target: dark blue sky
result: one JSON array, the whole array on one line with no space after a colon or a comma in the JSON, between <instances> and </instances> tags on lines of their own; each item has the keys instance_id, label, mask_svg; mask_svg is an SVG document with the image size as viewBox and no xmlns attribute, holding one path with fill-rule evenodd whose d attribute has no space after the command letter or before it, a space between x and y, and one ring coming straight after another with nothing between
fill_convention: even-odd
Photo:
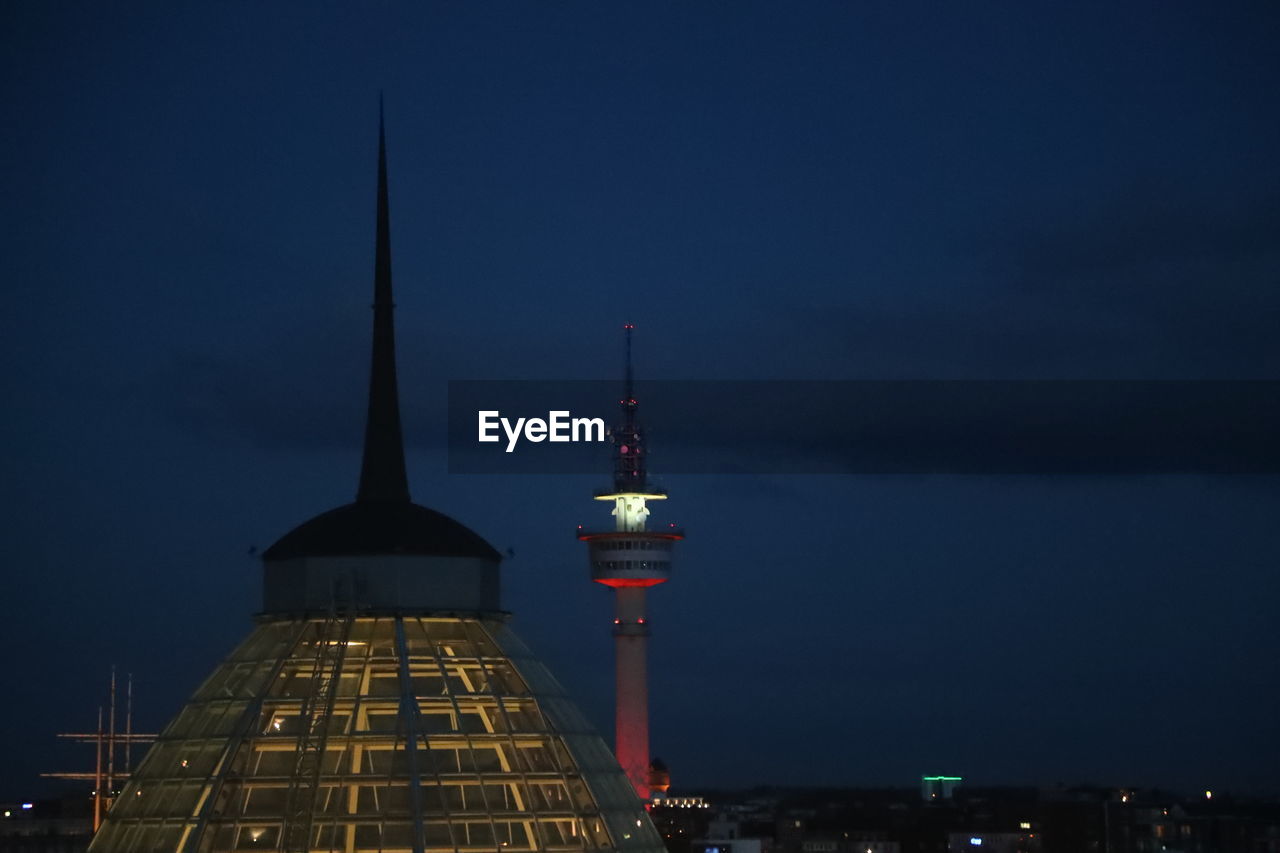
<instances>
[{"instance_id":1,"label":"dark blue sky","mask_svg":"<svg viewBox=\"0 0 1280 853\"><path fill-rule=\"evenodd\" d=\"M573 525L608 521L589 495L605 478L447 476L437 412L447 378L601 379L619 372L619 324L634 321L643 376L708 379L1280 379L1280 118L1280 14L1272 3L906 4L394 4L187 7L25 2L0 11L4 394L3 484L8 670L0 728L9 739L0 796L41 789L36 772L88 763L92 755L55 745L55 731L88 728L110 663L136 673L140 726L158 728L250 626L260 567L246 552L354 495L368 354L377 92L385 91L402 392L414 498L457 517L517 556L506 565L506 599L520 631L607 732L612 706L609 593L590 584ZM652 595L652 742L681 789L762 782L909 785L923 772L958 773L978 783L1081 781L1275 791L1280 481L1262 477L667 477L667 516L691 529L672 582ZM653 468L661 474L661 424L653 425Z\"/></svg>"}]
</instances>

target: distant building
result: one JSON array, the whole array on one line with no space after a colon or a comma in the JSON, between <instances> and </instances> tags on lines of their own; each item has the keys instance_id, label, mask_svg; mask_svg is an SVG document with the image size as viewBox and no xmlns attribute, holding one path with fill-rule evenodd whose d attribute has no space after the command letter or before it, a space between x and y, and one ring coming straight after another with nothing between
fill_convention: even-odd
<instances>
[{"instance_id":1,"label":"distant building","mask_svg":"<svg viewBox=\"0 0 1280 853\"><path fill-rule=\"evenodd\" d=\"M655 798L650 810L650 817L661 837L668 853L691 853L693 839L706 839L710 820L713 816L708 804L701 797Z\"/></svg>"},{"instance_id":2,"label":"distant building","mask_svg":"<svg viewBox=\"0 0 1280 853\"><path fill-rule=\"evenodd\" d=\"M952 799L956 788L962 781L962 777L954 776L923 776L921 783L922 798L927 802L934 801L948 801Z\"/></svg>"},{"instance_id":3,"label":"distant building","mask_svg":"<svg viewBox=\"0 0 1280 853\"><path fill-rule=\"evenodd\" d=\"M768 839L752 838L754 839L702 839L694 841L691 847L692 853L770 853L771 849Z\"/></svg>"},{"instance_id":4,"label":"distant building","mask_svg":"<svg viewBox=\"0 0 1280 853\"><path fill-rule=\"evenodd\" d=\"M968 788L955 790L952 797L924 800L912 789L808 789L776 790L767 799L753 791L736 800L720 795L703 835L694 836L696 842L677 847L665 835L670 853L740 853L760 839L760 848L775 853L1085 853L1280 853L1280 800L1235 800L1219 793L1187 798L1156 791L1089 787L1063 788Z\"/></svg>"},{"instance_id":5,"label":"distant building","mask_svg":"<svg viewBox=\"0 0 1280 853\"><path fill-rule=\"evenodd\" d=\"M1037 853L1040 849L1034 838L1029 837L1032 833L1002 832L983 832L963 831L948 834L947 853Z\"/></svg>"},{"instance_id":6,"label":"distant building","mask_svg":"<svg viewBox=\"0 0 1280 853\"><path fill-rule=\"evenodd\" d=\"M709 804L705 801L703 797L694 796L678 797L671 797L654 795L650 802L654 807L669 808L695 808L702 809L709 808Z\"/></svg>"},{"instance_id":7,"label":"distant building","mask_svg":"<svg viewBox=\"0 0 1280 853\"><path fill-rule=\"evenodd\" d=\"M775 853L775 838L772 822L752 820L747 815L748 810L741 808L732 808L719 811L708 823L706 836L691 842L691 853Z\"/></svg>"},{"instance_id":8,"label":"distant building","mask_svg":"<svg viewBox=\"0 0 1280 853\"><path fill-rule=\"evenodd\" d=\"M0 853L84 853L92 837L92 802L90 798L77 796L62 799L6 803L0 804Z\"/></svg>"},{"instance_id":9,"label":"distant building","mask_svg":"<svg viewBox=\"0 0 1280 853\"><path fill-rule=\"evenodd\" d=\"M655 758L650 763L649 787L651 796L656 797L665 796L670 789L671 781L669 768L661 759Z\"/></svg>"}]
</instances>

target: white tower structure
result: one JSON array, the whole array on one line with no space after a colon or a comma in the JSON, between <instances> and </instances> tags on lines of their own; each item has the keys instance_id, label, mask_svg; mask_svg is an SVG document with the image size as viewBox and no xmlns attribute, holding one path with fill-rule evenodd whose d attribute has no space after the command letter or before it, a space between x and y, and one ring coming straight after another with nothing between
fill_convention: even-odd
<instances>
[{"instance_id":1,"label":"white tower structure","mask_svg":"<svg viewBox=\"0 0 1280 853\"><path fill-rule=\"evenodd\" d=\"M614 629L616 666L615 754L638 796L647 802L652 789L648 723L647 644L650 628L646 611L647 589L669 580L673 545L683 538L683 531L673 527L657 531L648 529L649 501L666 500L666 493L649 485L647 474L647 450L643 429L638 422L632 363L632 323L624 326L626 345L625 391L620 402L621 418L613 433L615 467L612 489L594 495L596 500L613 503L614 529L605 531L578 530L578 538L588 544L591 580L615 589Z\"/></svg>"}]
</instances>

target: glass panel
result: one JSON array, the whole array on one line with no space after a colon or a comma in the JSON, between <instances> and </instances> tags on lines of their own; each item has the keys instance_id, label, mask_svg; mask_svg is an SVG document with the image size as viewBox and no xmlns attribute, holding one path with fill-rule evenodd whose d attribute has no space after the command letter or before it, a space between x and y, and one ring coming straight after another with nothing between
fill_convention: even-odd
<instances>
[{"instance_id":1,"label":"glass panel","mask_svg":"<svg viewBox=\"0 0 1280 853\"><path fill-rule=\"evenodd\" d=\"M424 830L424 837L425 847L430 848L453 850L453 845L448 825L445 821L434 822L426 823Z\"/></svg>"},{"instance_id":2,"label":"glass panel","mask_svg":"<svg viewBox=\"0 0 1280 853\"><path fill-rule=\"evenodd\" d=\"M190 836L199 853L276 850L291 805L310 804L315 849L344 853L407 853L414 848L412 812L415 800L422 810L425 849L431 853L455 851L616 849L613 839L630 853L663 853L662 846L612 756L556 682L501 622L439 617L405 619L403 625L409 683L402 685L394 619L361 617L326 632L325 620L262 624L208 680L149 753L92 847L94 853L175 853L191 816L208 813L209 821ZM308 692L337 679L333 705L304 700ZM418 797L410 797L410 744L415 744ZM405 688L417 701L416 713L400 713ZM225 759L240 733L246 738L230 762ZM218 802L201 806L216 786ZM229 774L219 784L210 783L216 773ZM263 693L261 707L250 703Z\"/></svg>"}]
</instances>

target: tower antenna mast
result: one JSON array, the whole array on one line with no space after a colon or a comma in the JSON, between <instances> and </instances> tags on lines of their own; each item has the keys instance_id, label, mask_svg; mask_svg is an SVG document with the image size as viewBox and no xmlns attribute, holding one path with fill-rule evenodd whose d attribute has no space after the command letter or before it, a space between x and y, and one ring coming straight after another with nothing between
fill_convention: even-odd
<instances>
[{"instance_id":1,"label":"tower antenna mast","mask_svg":"<svg viewBox=\"0 0 1280 853\"><path fill-rule=\"evenodd\" d=\"M624 325L625 335L626 352L625 373L625 394L628 399L634 399L633 378L632 345L632 337L634 329L634 325L629 323Z\"/></svg>"}]
</instances>

